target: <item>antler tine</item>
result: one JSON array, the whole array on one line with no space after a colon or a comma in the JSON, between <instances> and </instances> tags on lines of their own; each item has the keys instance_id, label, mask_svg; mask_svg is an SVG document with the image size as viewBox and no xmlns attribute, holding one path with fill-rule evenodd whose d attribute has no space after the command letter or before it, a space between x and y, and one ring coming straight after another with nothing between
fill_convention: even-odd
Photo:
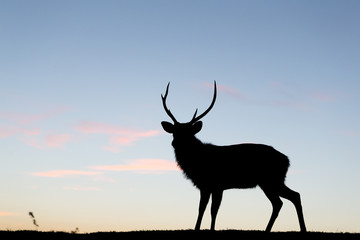
<instances>
[{"instance_id":1,"label":"antler tine","mask_svg":"<svg viewBox=\"0 0 360 240\"><path fill-rule=\"evenodd\" d=\"M194 123L198 121L203 117L211 110L214 105L216 99L217 91L216 86L216 82L214 79L214 92L213 99L208 109L203 113L197 117L196 116L197 112L197 108L194 115L191 121L190 122L190 123Z\"/></svg>"},{"instance_id":2,"label":"antler tine","mask_svg":"<svg viewBox=\"0 0 360 240\"><path fill-rule=\"evenodd\" d=\"M198 109L196 109L196 110L191 121L191 123L193 119L196 118L197 113Z\"/></svg>"},{"instance_id":3,"label":"antler tine","mask_svg":"<svg viewBox=\"0 0 360 240\"><path fill-rule=\"evenodd\" d=\"M169 88L170 82L169 82L166 89L165 95L164 97L161 93L162 103L163 101L163 106L168 116L172 119L174 123L178 123L178 122L171 112L170 109L167 108L166 103L166 99L168 94L168 90Z\"/></svg>"}]
</instances>

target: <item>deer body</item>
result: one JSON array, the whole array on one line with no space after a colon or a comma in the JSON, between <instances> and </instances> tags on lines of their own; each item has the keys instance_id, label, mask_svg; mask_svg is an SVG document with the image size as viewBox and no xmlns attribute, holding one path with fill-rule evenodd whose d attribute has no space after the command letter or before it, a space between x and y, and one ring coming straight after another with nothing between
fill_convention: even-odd
<instances>
[{"instance_id":1,"label":"deer body","mask_svg":"<svg viewBox=\"0 0 360 240\"><path fill-rule=\"evenodd\" d=\"M187 178L192 181L195 186L200 189L207 188L211 190L220 189L224 190L234 188L252 188L264 185L270 182L284 182L289 164L289 161L287 157L270 146L258 144L243 144L227 146L218 146L210 144L203 144L198 147L200 149L189 152L183 152L183 150L174 148L177 162ZM276 167L278 172L268 171Z\"/></svg>"},{"instance_id":2,"label":"deer body","mask_svg":"<svg viewBox=\"0 0 360 240\"><path fill-rule=\"evenodd\" d=\"M188 123L179 123L166 106L166 100L169 84L164 98L162 96L164 108L167 113L174 122L174 124L164 121L161 123L164 130L169 133L173 134L173 138L172 145L174 149L176 160L179 166L183 171L184 175L200 190L200 201L198 218L194 229L199 230L204 212L210 197L212 195L211 217L211 230L215 230L215 222L217 214L222 198L222 194L224 190L236 188L253 188L259 185L273 205L273 211L271 217L265 231L270 231L282 206L281 196L293 202L297 211L301 231L306 231L305 223L303 217L300 194L288 188L284 183L289 165L289 160L287 156L267 145L249 143L223 146L219 146L202 142L194 136L202 129L202 122L198 120L206 115L210 110L214 104L216 97L216 83L215 83L213 100L209 108L200 116L196 117L197 111L196 111L192 120Z\"/></svg>"}]
</instances>

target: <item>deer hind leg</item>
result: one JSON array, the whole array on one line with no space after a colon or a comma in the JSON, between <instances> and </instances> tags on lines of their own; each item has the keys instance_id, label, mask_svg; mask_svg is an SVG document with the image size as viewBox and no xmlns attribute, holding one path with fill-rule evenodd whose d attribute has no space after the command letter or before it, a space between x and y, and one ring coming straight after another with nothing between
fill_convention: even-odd
<instances>
[{"instance_id":1,"label":"deer hind leg","mask_svg":"<svg viewBox=\"0 0 360 240\"><path fill-rule=\"evenodd\" d=\"M306 228L304 219L303 214L302 208L300 195L299 193L292 190L286 186L284 185L281 189L279 193L280 193L280 196L289 200L293 203L296 209L300 227L301 231L302 232L306 232Z\"/></svg>"},{"instance_id":2,"label":"deer hind leg","mask_svg":"<svg viewBox=\"0 0 360 240\"><path fill-rule=\"evenodd\" d=\"M265 231L268 232L270 232L275 221L278 215L283 204L277 192L273 189L264 189L263 187L263 190L265 194L270 201L272 205L273 209L271 216Z\"/></svg>"},{"instance_id":3,"label":"deer hind leg","mask_svg":"<svg viewBox=\"0 0 360 240\"><path fill-rule=\"evenodd\" d=\"M210 191L202 190L200 190L200 201L199 205L198 216L195 228L195 230L200 230L201 222L207 205L210 197L211 193Z\"/></svg>"},{"instance_id":4,"label":"deer hind leg","mask_svg":"<svg viewBox=\"0 0 360 240\"><path fill-rule=\"evenodd\" d=\"M219 191L215 191L212 193L212 197L211 214L211 230L214 231L215 229L215 223L217 214L222 200L223 191L221 190Z\"/></svg>"}]
</instances>

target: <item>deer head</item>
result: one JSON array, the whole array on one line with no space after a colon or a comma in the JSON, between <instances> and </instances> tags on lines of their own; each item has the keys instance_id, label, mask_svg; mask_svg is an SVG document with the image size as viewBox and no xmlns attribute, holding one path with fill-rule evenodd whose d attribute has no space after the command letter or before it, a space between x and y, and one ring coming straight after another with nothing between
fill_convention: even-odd
<instances>
[{"instance_id":1,"label":"deer head","mask_svg":"<svg viewBox=\"0 0 360 240\"><path fill-rule=\"evenodd\" d=\"M179 123L166 105L166 100L168 93L169 86L170 82L168 84L166 89L165 96L161 95L162 99L163 106L168 116L172 119L173 123L165 121L161 122L163 129L174 136L173 146L177 145L176 142L182 142L187 141L193 137L197 133L201 130L202 126L202 121L199 120L202 118L211 110L215 103L217 90L216 89L216 81L214 81L214 92L213 99L210 105L207 110L202 113L201 115L197 116L197 108L190 122L184 123Z\"/></svg>"}]
</instances>

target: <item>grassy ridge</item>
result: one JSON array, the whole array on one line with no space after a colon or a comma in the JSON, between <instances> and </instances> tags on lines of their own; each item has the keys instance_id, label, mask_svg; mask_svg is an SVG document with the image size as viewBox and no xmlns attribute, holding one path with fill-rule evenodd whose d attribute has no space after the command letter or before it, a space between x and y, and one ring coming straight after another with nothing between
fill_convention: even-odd
<instances>
[{"instance_id":1,"label":"grassy ridge","mask_svg":"<svg viewBox=\"0 0 360 240\"><path fill-rule=\"evenodd\" d=\"M0 240L14 239L55 240L59 239L70 240L98 240L133 239L170 239L181 238L202 239L206 240L206 238L231 239L235 238L244 240L248 239L267 240L277 239L282 240L282 239L291 240L301 239L312 240L345 240L360 239L360 233L334 233L312 232L305 233L293 232L278 232L266 233L262 231L251 231L229 230L217 231L213 232L205 230L201 231L185 230L177 230L173 231L145 231L123 232L101 232L91 233L75 234L64 232L50 232L28 231L0 231Z\"/></svg>"}]
</instances>

